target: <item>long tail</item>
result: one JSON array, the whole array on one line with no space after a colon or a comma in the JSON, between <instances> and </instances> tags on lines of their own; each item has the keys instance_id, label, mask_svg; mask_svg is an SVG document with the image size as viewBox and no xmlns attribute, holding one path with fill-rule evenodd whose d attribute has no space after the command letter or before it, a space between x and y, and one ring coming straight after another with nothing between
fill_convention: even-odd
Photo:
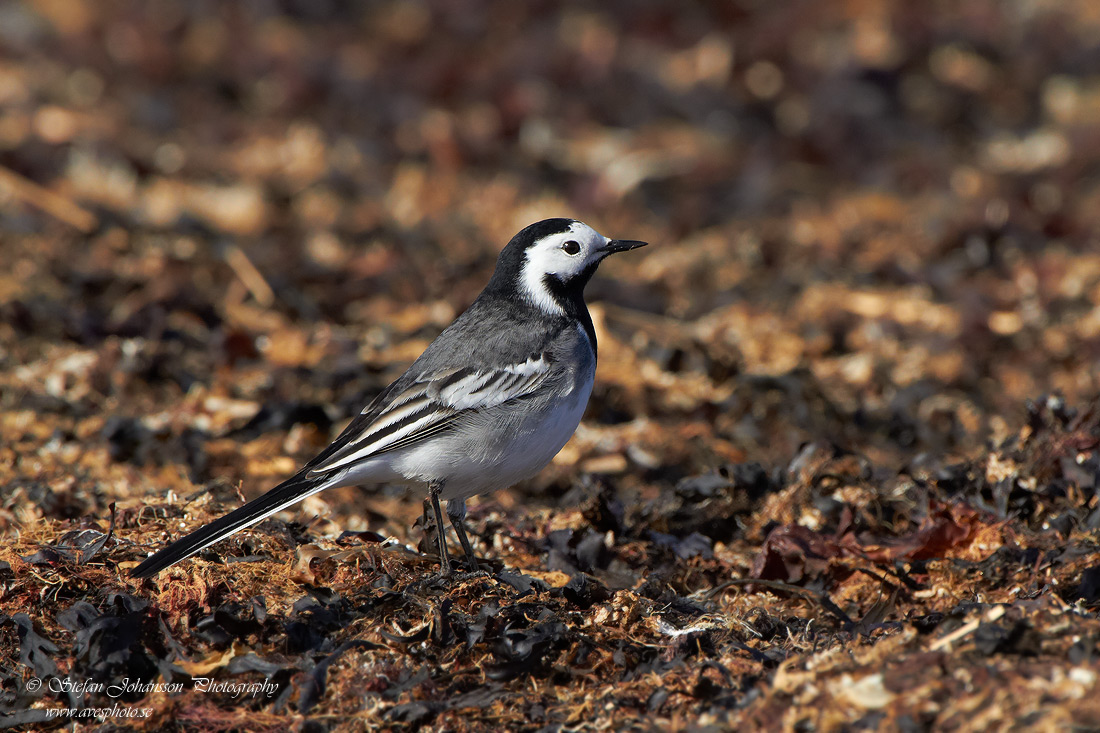
<instances>
[{"instance_id":1,"label":"long tail","mask_svg":"<svg viewBox=\"0 0 1100 733\"><path fill-rule=\"evenodd\" d=\"M147 578L191 556L205 548L242 530L285 508L294 504L315 493L334 485L330 476L320 476L309 479L299 474L276 486L266 493L241 507L179 539L147 559L131 571L130 576L137 578Z\"/></svg>"}]
</instances>

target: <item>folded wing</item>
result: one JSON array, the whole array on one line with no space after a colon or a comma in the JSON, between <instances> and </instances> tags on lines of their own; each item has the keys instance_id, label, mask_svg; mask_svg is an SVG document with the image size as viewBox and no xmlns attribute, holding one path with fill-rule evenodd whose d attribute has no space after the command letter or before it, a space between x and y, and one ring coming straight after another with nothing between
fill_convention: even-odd
<instances>
[{"instance_id":1,"label":"folded wing","mask_svg":"<svg viewBox=\"0 0 1100 733\"><path fill-rule=\"evenodd\" d=\"M411 445L448 429L465 412L491 408L509 401L532 395L545 381L550 371L550 363L547 355L537 355L521 363L478 369L462 368L440 373L421 375L410 385L392 395L385 393L367 407L363 412L328 449L307 466L306 477L315 477L346 468L358 462Z\"/></svg>"}]
</instances>

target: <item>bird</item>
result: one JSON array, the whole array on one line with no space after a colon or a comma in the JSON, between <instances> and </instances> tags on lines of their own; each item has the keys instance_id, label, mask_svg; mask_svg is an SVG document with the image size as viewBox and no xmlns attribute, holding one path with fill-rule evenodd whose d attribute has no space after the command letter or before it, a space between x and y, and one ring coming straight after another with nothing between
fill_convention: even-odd
<instances>
[{"instance_id":1,"label":"bird","mask_svg":"<svg viewBox=\"0 0 1100 733\"><path fill-rule=\"evenodd\" d=\"M452 575L440 504L442 498L471 571L479 567L465 530L466 499L505 488L537 474L562 449L578 427L592 391L596 368L597 346L595 330L584 299L584 289L602 261L610 255L646 246L646 241L607 238L582 221L552 217L532 224L519 231L500 252L492 277L473 303L437 337L403 374L368 403L331 444L289 478L257 498L169 544L132 569L130 576L145 579L324 489L350 485L397 484L425 486L434 514L441 575Z\"/></svg>"}]
</instances>

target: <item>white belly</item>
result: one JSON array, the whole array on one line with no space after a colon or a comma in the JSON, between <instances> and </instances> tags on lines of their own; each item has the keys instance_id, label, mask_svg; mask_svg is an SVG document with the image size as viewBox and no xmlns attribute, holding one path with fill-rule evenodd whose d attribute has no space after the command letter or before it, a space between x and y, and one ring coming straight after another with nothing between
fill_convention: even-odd
<instances>
[{"instance_id":1,"label":"white belly","mask_svg":"<svg viewBox=\"0 0 1100 733\"><path fill-rule=\"evenodd\" d=\"M507 487L535 475L553 459L574 433L584 413L591 392L592 380L588 379L579 384L552 409L540 413L512 412L502 417L496 410L473 416L460 427L443 438L411 447L393 462L393 468L408 481L417 482L439 479L444 481L442 497L448 499L461 499ZM484 436L481 440L471 439L473 435Z\"/></svg>"}]
</instances>

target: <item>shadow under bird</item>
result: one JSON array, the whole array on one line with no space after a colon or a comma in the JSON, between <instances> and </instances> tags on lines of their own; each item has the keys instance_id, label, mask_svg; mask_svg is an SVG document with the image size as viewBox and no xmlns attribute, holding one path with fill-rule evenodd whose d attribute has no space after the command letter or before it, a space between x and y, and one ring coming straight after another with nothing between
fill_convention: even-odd
<instances>
[{"instance_id":1,"label":"shadow under bird","mask_svg":"<svg viewBox=\"0 0 1100 733\"><path fill-rule=\"evenodd\" d=\"M247 504L173 542L138 565L130 575L147 578L319 491L338 486L388 483L425 485L432 504L442 573L451 573L439 500L447 501L447 512L472 570L478 566L463 525L467 498L510 486L537 473L557 454L573 434L585 410L594 381L597 347L592 321L583 298L583 290L604 257L646 245L643 241L608 239L580 221L556 217L535 223L518 232L501 252L489 283L470 307L445 329L401 376L371 401L334 442L287 480Z\"/></svg>"}]
</instances>

